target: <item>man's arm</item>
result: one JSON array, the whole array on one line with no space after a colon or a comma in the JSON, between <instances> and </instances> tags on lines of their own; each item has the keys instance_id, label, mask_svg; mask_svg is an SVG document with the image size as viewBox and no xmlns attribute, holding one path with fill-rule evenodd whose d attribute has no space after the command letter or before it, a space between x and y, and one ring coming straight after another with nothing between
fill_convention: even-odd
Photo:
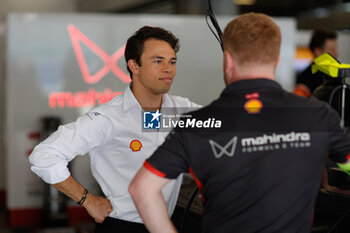
<instances>
[{"instance_id":1,"label":"man's arm","mask_svg":"<svg viewBox=\"0 0 350 233\"><path fill-rule=\"evenodd\" d=\"M133 199L137 209L147 228L150 232L155 233L175 233L177 232L169 217L165 201L161 192L161 188L171 180L163 178L156 175L149 171L144 167L142 167L131 182L129 187L129 191Z\"/></svg>"},{"instance_id":2,"label":"man's arm","mask_svg":"<svg viewBox=\"0 0 350 233\"><path fill-rule=\"evenodd\" d=\"M93 149L102 145L110 129L110 119L104 115L93 112L80 117L74 122L59 126L57 131L52 134L46 139L36 146L28 158L31 165L31 170L40 177L47 183L52 185L57 189L65 194L77 202L81 200L85 189L72 177L67 165L72 160L78 155L84 155ZM109 200L102 197L97 197L88 192L83 205L96 222L103 222L106 216L113 210Z\"/></svg>"},{"instance_id":3,"label":"man's arm","mask_svg":"<svg viewBox=\"0 0 350 233\"><path fill-rule=\"evenodd\" d=\"M312 93L311 92L309 88L304 84L300 83L297 83L295 87L293 93L305 97L310 97Z\"/></svg>"},{"instance_id":4,"label":"man's arm","mask_svg":"<svg viewBox=\"0 0 350 233\"><path fill-rule=\"evenodd\" d=\"M91 217L93 217L96 222L102 223L112 210L113 208L109 200L105 198L95 196L90 193L88 193L85 200L82 205L87 211ZM82 197L85 190L82 185L77 182L71 175L65 180L52 186L69 197L76 202L80 201Z\"/></svg>"}]
</instances>

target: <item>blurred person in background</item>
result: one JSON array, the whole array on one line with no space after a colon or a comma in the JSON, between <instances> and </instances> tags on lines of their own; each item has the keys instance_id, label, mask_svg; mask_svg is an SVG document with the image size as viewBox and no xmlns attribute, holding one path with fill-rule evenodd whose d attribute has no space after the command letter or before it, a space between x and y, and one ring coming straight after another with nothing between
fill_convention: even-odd
<instances>
[{"instance_id":1,"label":"blurred person in background","mask_svg":"<svg viewBox=\"0 0 350 233\"><path fill-rule=\"evenodd\" d=\"M334 31L323 29L319 29L313 31L309 46L309 48L315 58L321 55L326 52L327 52L337 59L338 55L337 38L337 33ZM319 72L312 74L311 63L308 67L297 76L295 90L294 88L294 93L305 97L310 97L316 88L322 84L323 84L323 75Z\"/></svg>"}]
</instances>

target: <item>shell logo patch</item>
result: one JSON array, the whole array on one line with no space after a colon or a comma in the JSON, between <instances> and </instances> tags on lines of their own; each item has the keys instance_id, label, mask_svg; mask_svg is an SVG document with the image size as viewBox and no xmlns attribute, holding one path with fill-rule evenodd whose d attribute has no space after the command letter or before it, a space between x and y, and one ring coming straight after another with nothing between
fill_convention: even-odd
<instances>
[{"instance_id":1,"label":"shell logo patch","mask_svg":"<svg viewBox=\"0 0 350 233\"><path fill-rule=\"evenodd\" d=\"M258 99L260 95L258 94L260 93L250 93L245 96L246 99L248 99L244 106L245 110L250 114L255 114L260 113L261 110L263 106L262 102Z\"/></svg>"},{"instance_id":2,"label":"shell logo patch","mask_svg":"<svg viewBox=\"0 0 350 233\"><path fill-rule=\"evenodd\" d=\"M134 139L136 140L132 140L130 143L130 147L133 152L140 151L142 147L142 143L138 140Z\"/></svg>"}]
</instances>

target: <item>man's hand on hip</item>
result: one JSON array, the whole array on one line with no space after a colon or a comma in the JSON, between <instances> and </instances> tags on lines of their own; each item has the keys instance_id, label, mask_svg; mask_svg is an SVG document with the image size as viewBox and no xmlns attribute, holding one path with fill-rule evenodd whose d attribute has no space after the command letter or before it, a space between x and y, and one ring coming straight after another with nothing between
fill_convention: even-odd
<instances>
[{"instance_id":1,"label":"man's hand on hip","mask_svg":"<svg viewBox=\"0 0 350 233\"><path fill-rule=\"evenodd\" d=\"M108 215L112 212L113 208L109 200L103 197L95 196L90 193L89 193L83 205L86 209L90 216L94 218L94 220L98 223L102 223Z\"/></svg>"}]
</instances>

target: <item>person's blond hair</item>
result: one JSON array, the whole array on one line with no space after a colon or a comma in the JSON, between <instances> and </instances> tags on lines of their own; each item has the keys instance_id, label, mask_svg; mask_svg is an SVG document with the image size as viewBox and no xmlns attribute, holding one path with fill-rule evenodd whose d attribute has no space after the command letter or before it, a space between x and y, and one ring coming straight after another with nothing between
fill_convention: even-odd
<instances>
[{"instance_id":1,"label":"person's blond hair","mask_svg":"<svg viewBox=\"0 0 350 233\"><path fill-rule=\"evenodd\" d=\"M229 51L235 58L240 65L255 63L262 64L275 64L277 61L279 56L281 41L281 33L279 28L269 16L259 13L246 13L232 20L226 27L222 36L225 51Z\"/></svg>"}]
</instances>

